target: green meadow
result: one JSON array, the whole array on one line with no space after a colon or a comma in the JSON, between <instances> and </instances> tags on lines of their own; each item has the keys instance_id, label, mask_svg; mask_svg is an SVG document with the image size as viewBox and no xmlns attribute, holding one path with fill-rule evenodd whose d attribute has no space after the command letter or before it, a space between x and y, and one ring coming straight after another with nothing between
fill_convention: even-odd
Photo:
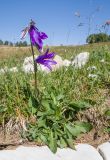
<instances>
[{"instance_id":1,"label":"green meadow","mask_svg":"<svg viewBox=\"0 0 110 160\"><path fill-rule=\"evenodd\" d=\"M49 48L64 59L73 60L75 56L81 52L86 52L86 51L90 53L89 61L81 69L75 68L72 66L67 67L63 67L55 71L48 74L44 74L43 72L37 72L37 84L39 93L36 97L34 90L34 74L24 73L21 69L22 65L25 57L31 56L31 52L30 47L8 47L0 46L0 69L7 67L18 67L19 71L14 73L9 71L0 74L0 130L3 131L5 130L5 134L9 133L14 135L16 130L20 135L23 139L27 139L29 141L35 142L40 145L47 144L53 152L56 152L57 146L62 148L68 146L74 149L74 144L76 139L82 135L89 133L92 131L98 136L100 136L100 133L106 135L110 133L110 43L101 43L97 44L78 46L61 46L51 47ZM90 77L89 74L96 75L95 77ZM93 66L97 67L94 69L90 68ZM36 55L38 53L34 47Z\"/></svg>"}]
</instances>

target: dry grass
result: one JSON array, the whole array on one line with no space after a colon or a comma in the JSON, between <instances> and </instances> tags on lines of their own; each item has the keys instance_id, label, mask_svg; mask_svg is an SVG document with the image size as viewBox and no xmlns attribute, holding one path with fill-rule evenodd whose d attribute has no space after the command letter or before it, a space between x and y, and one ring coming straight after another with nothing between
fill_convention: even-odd
<instances>
[{"instance_id":1,"label":"dry grass","mask_svg":"<svg viewBox=\"0 0 110 160\"><path fill-rule=\"evenodd\" d=\"M110 46L110 42L102 42L104 43L89 44L85 45L69 46L55 46L57 47L51 46L49 47L51 50L59 54L59 55L63 55L65 58L70 58L71 56L80 52L87 51L91 51L101 48L99 47L104 47L105 45L109 47ZM15 57L17 58L21 57L23 58L27 56L30 56L31 54L30 46L26 47L20 47L0 46L0 60L3 60L11 57ZM35 51L36 53L36 48ZM68 56L69 54L69 57Z\"/></svg>"},{"instance_id":2,"label":"dry grass","mask_svg":"<svg viewBox=\"0 0 110 160\"><path fill-rule=\"evenodd\" d=\"M12 57L20 57L23 56L21 57L28 55L29 55L30 51L30 47L14 47L4 46L0 46L0 60L6 59Z\"/></svg>"}]
</instances>

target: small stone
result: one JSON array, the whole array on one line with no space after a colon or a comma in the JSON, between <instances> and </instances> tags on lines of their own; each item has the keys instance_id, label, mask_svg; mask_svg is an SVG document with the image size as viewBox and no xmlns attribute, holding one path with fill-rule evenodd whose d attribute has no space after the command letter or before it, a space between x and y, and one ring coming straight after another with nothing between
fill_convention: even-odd
<instances>
[{"instance_id":1,"label":"small stone","mask_svg":"<svg viewBox=\"0 0 110 160\"><path fill-rule=\"evenodd\" d=\"M97 78L99 76L95 74L90 74L89 73L88 78Z\"/></svg>"},{"instance_id":2,"label":"small stone","mask_svg":"<svg viewBox=\"0 0 110 160\"><path fill-rule=\"evenodd\" d=\"M24 65L24 63L22 68L25 73L28 73L32 72L33 73L34 72L34 68L33 64L30 64Z\"/></svg>"},{"instance_id":3,"label":"small stone","mask_svg":"<svg viewBox=\"0 0 110 160\"><path fill-rule=\"evenodd\" d=\"M11 72L18 72L18 71L17 67L13 67L8 70Z\"/></svg>"},{"instance_id":4,"label":"small stone","mask_svg":"<svg viewBox=\"0 0 110 160\"><path fill-rule=\"evenodd\" d=\"M95 148L90 145L86 144L79 144L75 146L76 150L74 150L69 148L65 148L61 149L59 147L56 154L52 153L50 149L46 146L36 146L30 147L20 146L14 150L6 150L0 151L0 160L103 160L103 159L99 153ZM106 160L110 160L110 159L106 159Z\"/></svg>"},{"instance_id":5,"label":"small stone","mask_svg":"<svg viewBox=\"0 0 110 160\"><path fill-rule=\"evenodd\" d=\"M30 160L61 160L61 159L51 152L49 148L47 146L37 147L39 146L35 147L27 147L21 146L17 148L16 151L19 155L23 155L21 156L25 158L23 159L22 157L22 160L29 160L26 158L30 158Z\"/></svg>"},{"instance_id":6,"label":"small stone","mask_svg":"<svg viewBox=\"0 0 110 160\"><path fill-rule=\"evenodd\" d=\"M4 73L8 71L8 67L3 67L5 68L0 69L0 74Z\"/></svg>"},{"instance_id":7,"label":"small stone","mask_svg":"<svg viewBox=\"0 0 110 160\"><path fill-rule=\"evenodd\" d=\"M54 58L54 59L57 63L57 64L52 66L52 70L56 70L62 67L63 66L63 62L62 58L58 55L57 54Z\"/></svg>"},{"instance_id":8,"label":"small stone","mask_svg":"<svg viewBox=\"0 0 110 160\"><path fill-rule=\"evenodd\" d=\"M110 141L105 143L104 143L98 146L98 150L100 154L101 154L104 160L110 160Z\"/></svg>"},{"instance_id":9,"label":"small stone","mask_svg":"<svg viewBox=\"0 0 110 160\"><path fill-rule=\"evenodd\" d=\"M88 62L89 58L89 52L81 52L83 53L79 53L72 62L72 65L77 68L81 68L83 66Z\"/></svg>"},{"instance_id":10,"label":"small stone","mask_svg":"<svg viewBox=\"0 0 110 160\"><path fill-rule=\"evenodd\" d=\"M90 145L86 144L80 144L75 146L76 150L70 149L71 148L58 149L57 153L55 154L61 158L61 160L103 160L103 159L96 149Z\"/></svg>"},{"instance_id":11,"label":"small stone","mask_svg":"<svg viewBox=\"0 0 110 160\"><path fill-rule=\"evenodd\" d=\"M4 150L0 151L0 160L21 160L23 159L20 159L19 155L17 154L16 150Z\"/></svg>"},{"instance_id":12,"label":"small stone","mask_svg":"<svg viewBox=\"0 0 110 160\"><path fill-rule=\"evenodd\" d=\"M7 68L9 67L5 67L1 69L0 68L0 73L2 73L2 74L6 72L18 72L18 71L17 67Z\"/></svg>"},{"instance_id":13,"label":"small stone","mask_svg":"<svg viewBox=\"0 0 110 160\"><path fill-rule=\"evenodd\" d=\"M89 70L97 70L97 67L95 66L90 66L86 69Z\"/></svg>"},{"instance_id":14,"label":"small stone","mask_svg":"<svg viewBox=\"0 0 110 160\"><path fill-rule=\"evenodd\" d=\"M31 55L30 57L26 57L24 60L22 68L25 73L29 73L32 72L33 74L34 71L33 58Z\"/></svg>"},{"instance_id":15,"label":"small stone","mask_svg":"<svg viewBox=\"0 0 110 160\"><path fill-rule=\"evenodd\" d=\"M103 59L101 59L100 62L104 63L106 61Z\"/></svg>"},{"instance_id":16,"label":"small stone","mask_svg":"<svg viewBox=\"0 0 110 160\"><path fill-rule=\"evenodd\" d=\"M65 59L63 62L63 66L67 66L66 67L70 66L71 62L69 60Z\"/></svg>"}]
</instances>

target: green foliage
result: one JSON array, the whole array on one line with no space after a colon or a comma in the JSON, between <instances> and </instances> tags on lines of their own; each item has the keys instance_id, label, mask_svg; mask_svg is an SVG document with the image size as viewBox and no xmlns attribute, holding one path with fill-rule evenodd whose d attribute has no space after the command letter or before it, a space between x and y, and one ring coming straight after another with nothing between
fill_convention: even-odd
<instances>
[{"instance_id":1,"label":"green foliage","mask_svg":"<svg viewBox=\"0 0 110 160\"><path fill-rule=\"evenodd\" d=\"M40 139L41 142L42 140L44 144L47 144L54 153L57 151L57 147L64 147L68 146L72 148L74 148L73 139L82 133L85 133L91 130L92 128L91 124L90 124L86 122L74 122L75 115L77 112L73 106L73 109L69 107L69 103L67 107L66 102L64 103L62 98L64 97L60 95L54 95L53 91L50 96L48 94L47 98L43 99L40 104L39 103L37 114L36 112L37 121L34 125L29 123L28 130L26 137L30 138L28 139L30 140L34 140L38 141ZM79 110L82 108L80 103L78 106L77 104L77 109L79 106Z\"/></svg>"},{"instance_id":2,"label":"green foliage","mask_svg":"<svg viewBox=\"0 0 110 160\"><path fill-rule=\"evenodd\" d=\"M15 46L20 47L24 47L28 45L26 41L22 41L24 42L21 41L20 42L16 42L15 45Z\"/></svg>"},{"instance_id":3,"label":"green foliage","mask_svg":"<svg viewBox=\"0 0 110 160\"><path fill-rule=\"evenodd\" d=\"M109 35L108 35L104 33L100 33L96 34L92 34L87 37L86 42L90 44L93 43L106 42L110 41L110 39Z\"/></svg>"},{"instance_id":4,"label":"green foliage","mask_svg":"<svg viewBox=\"0 0 110 160\"><path fill-rule=\"evenodd\" d=\"M28 45L27 41L19 41L21 42L17 42L16 41L15 46L20 47L24 47L28 46ZM14 46L15 45L11 42L6 40L7 41L4 41L0 40L0 45L10 46Z\"/></svg>"},{"instance_id":5,"label":"green foliage","mask_svg":"<svg viewBox=\"0 0 110 160\"><path fill-rule=\"evenodd\" d=\"M108 109L105 113L105 115L110 117L110 109Z\"/></svg>"},{"instance_id":6,"label":"green foliage","mask_svg":"<svg viewBox=\"0 0 110 160\"><path fill-rule=\"evenodd\" d=\"M110 53L108 47L99 47L98 50L91 51L89 62L81 69L75 69L71 66L67 68L62 68L56 71L49 74L44 74L41 72L38 73L38 87L40 92L39 97L36 98L34 94L33 78L33 74L24 74L20 68L23 60L17 57L9 62L9 59L1 62L1 67L3 67L3 64L13 67L17 64L19 71L18 73L14 73L8 72L1 74L0 79L0 126L7 124L13 117L15 123L20 123L21 117L25 119L27 131L20 130L23 136L27 138L31 141L35 141L41 144L47 144L54 153L56 152L58 146L62 148L68 146L74 149L74 139L82 133L89 132L92 128L97 126L92 126L88 120L81 119L80 115L85 114L85 110L87 110L94 106L103 107L105 106L103 104L106 97L105 92L110 83L110 78L109 74L110 68ZM90 79L88 76L90 72L99 75L97 79ZM91 71L87 70L87 68L94 65L98 70ZM72 47L71 50L68 46L68 54L72 54ZM108 116L109 112L107 109L106 112L103 116ZM104 58L104 63L99 62ZM56 49L60 51L61 47ZM109 131L109 124L107 128ZM104 89L104 93L99 91L103 91Z\"/></svg>"},{"instance_id":7,"label":"green foliage","mask_svg":"<svg viewBox=\"0 0 110 160\"><path fill-rule=\"evenodd\" d=\"M6 41L5 40L4 45L8 45L9 43L10 42Z\"/></svg>"},{"instance_id":8,"label":"green foliage","mask_svg":"<svg viewBox=\"0 0 110 160\"><path fill-rule=\"evenodd\" d=\"M3 45L3 41L1 39L0 41L0 45Z\"/></svg>"}]
</instances>

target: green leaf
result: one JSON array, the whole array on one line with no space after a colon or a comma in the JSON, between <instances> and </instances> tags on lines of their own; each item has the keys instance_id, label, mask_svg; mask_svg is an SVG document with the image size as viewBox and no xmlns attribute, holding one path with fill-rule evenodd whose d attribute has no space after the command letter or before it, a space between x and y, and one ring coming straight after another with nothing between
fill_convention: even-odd
<instances>
[{"instance_id":1,"label":"green leaf","mask_svg":"<svg viewBox=\"0 0 110 160\"><path fill-rule=\"evenodd\" d=\"M47 137L45 135L41 134L40 133L40 138L46 145L47 143Z\"/></svg>"},{"instance_id":2,"label":"green leaf","mask_svg":"<svg viewBox=\"0 0 110 160\"><path fill-rule=\"evenodd\" d=\"M61 137L58 144L60 148L64 148L67 147L67 144L64 138L62 137Z\"/></svg>"},{"instance_id":3,"label":"green leaf","mask_svg":"<svg viewBox=\"0 0 110 160\"><path fill-rule=\"evenodd\" d=\"M38 101L34 98L36 97L30 96L28 103L30 107L35 107L36 109L38 105Z\"/></svg>"},{"instance_id":4,"label":"green leaf","mask_svg":"<svg viewBox=\"0 0 110 160\"><path fill-rule=\"evenodd\" d=\"M56 97L52 91L51 95L52 101L53 99L53 104L56 105L57 105L57 102Z\"/></svg>"},{"instance_id":5,"label":"green leaf","mask_svg":"<svg viewBox=\"0 0 110 160\"><path fill-rule=\"evenodd\" d=\"M96 103L97 102L90 99L85 99L83 100L91 105L95 105Z\"/></svg>"},{"instance_id":6,"label":"green leaf","mask_svg":"<svg viewBox=\"0 0 110 160\"><path fill-rule=\"evenodd\" d=\"M66 126L68 132L69 130L69 132L72 136L77 137L81 132L81 131L80 127L78 127L67 124Z\"/></svg>"},{"instance_id":7,"label":"green leaf","mask_svg":"<svg viewBox=\"0 0 110 160\"><path fill-rule=\"evenodd\" d=\"M64 95L63 94L59 94L57 97L57 99L58 101L64 98Z\"/></svg>"},{"instance_id":8,"label":"green leaf","mask_svg":"<svg viewBox=\"0 0 110 160\"><path fill-rule=\"evenodd\" d=\"M6 112L7 108L5 108L5 106L0 105L0 113Z\"/></svg>"},{"instance_id":9,"label":"green leaf","mask_svg":"<svg viewBox=\"0 0 110 160\"><path fill-rule=\"evenodd\" d=\"M44 112L40 111L38 111L37 114L38 117L40 117L44 115Z\"/></svg>"},{"instance_id":10,"label":"green leaf","mask_svg":"<svg viewBox=\"0 0 110 160\"><path fill-rule=\"evenodd\" d=\"M76 125L82 128L82 131L83 133L88 132L92 129L92 125L88 122L76 122L75 125L76 127Z\"/></svg>"},{"instance_id":11,"label":"green leaf","mask_svg":"<svg viewBox=\"0 0 110 160\"><path fill-rule=\"evenodd\" d=\"M37 114L38 117L42 117L40 116L47 118L45 117L54 115L54 111L52 110L49 110L45 111L38 111Z\"/></svg>"},{"instance_id":12,"label":"green leaf","mask_svg":"<svg viewBox=\"0 0 110 160\"><path fill-rule=\"evenodd\" d=\"M110 133L110 127L105 130L109 133Z\"/></svg>"},{"instance_id":13,"label":"green leaf","mask_svg":"<svg viewBox=\"0 0 110 160\"><path fill-rule=\"evenodd\" d=\"M49 110L50 108L50 106L48 100L42 100L41 103L43 107L44 105L45 110Z\"/></svg>"},{"instance_id":14,"label":"green leaf","mask_svg":"<svg viewBox=\"0 0 110 160\"><path fill-rule=\"evenodd\" d=\"M35 140L37 137L38 129L34 127L33 127L29 129L29 134L31 135L30 138L30 139Z\"/></svg>"},{"instance_id":15,"label":"green leaf","mask_svg":"<svg viewBox=\"0 0 110 160\"><path fill-rule=\"evenodd\" d=\"M32 112L30 113L35 114L37 111L37 107L38 103L35 98L31 96L29 99L28 103L29 107L29 112Z\"/></svg>"},{"instance_id":16,"label":"green leaf","mask_svg":"<svg viewBox=\"0 0 110 160\"><path fill-rule=\"evenodd\" d=\"M52 131L51 130L49 137L49 147L53 153L56 153L57 149L57 144L56 139L55 139Z\"/></svg>"},{"instance_id":17,"label":"green leaf","mask_svg":"<svg viewBox=\"0 0 110 160\"><path fill-rule=\"evenodd\" d=\"M105 113L106 116L110 116L110 110L107 110Z\"/></svg>"},{"instance_id":18,"label":"green leaf","mask_svg":"<svg viewBox=\"0 0 110 160\"><path fill-rule=\"evenodd\" d=\"M66 125L67 130L73 135L71 136L77 137L79 134L88 132L88 130L89 132L91 128L92 128L90 124L88 123L87 123L81 122L83 123L78 123L73 126L69 124Z\"/></svg>"},{"instance_id":19,"label":"green leaf","mask_svg":"<svg viewBox=\"0 0 110 160\"><path fill-rule=\"evenodd\" d=\"M43 128L47 127L45 125L45 121L47 120L39 118L37 122L38 125L37 126L38 128L45 127Z\"/></svg>"},{"instance_id":20,"label":"green leaf","mask_svg":"<svg viewBox=\"0 0 110 160\"><path fill-rule=\"evenodd\" d=\"M90 106L90 104L88 102L84 101L79 101L77 102L73 102L69 104L69 106L77 110L82 109L89 108Z\"/></svg>"},{"instance_id":21,"label":"green leaf","mask_svg":"<svg viewBox=\"0 0 110 160\"><path fill-rule=\"evenodd\" d=\"M75 145L73 143L73 139L66 139L67 143L69 147L75 150Z\"/></svg>"}]
</instances>

